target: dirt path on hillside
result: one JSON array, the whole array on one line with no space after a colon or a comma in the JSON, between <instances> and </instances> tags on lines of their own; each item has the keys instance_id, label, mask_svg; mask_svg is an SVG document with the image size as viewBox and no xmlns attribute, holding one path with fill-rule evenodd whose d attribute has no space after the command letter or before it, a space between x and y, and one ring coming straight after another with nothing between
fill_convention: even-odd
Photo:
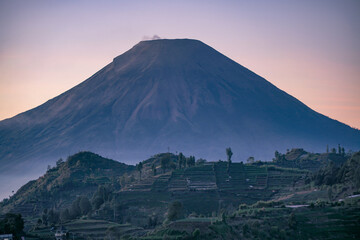
<instances>
[{"instance_id":1,"label":"dirt path on hillside","mask_svg":"<svg viewBox=\"0 0 360 240\"><path fill-rule=\"evenodd\" d=\"M318 190L316 189L312 189L314 190L309 190L296 192L285 196L279 198L274 200L276 202L286 200L292 197L296 194L300 195L310 193Z\"/></svg>"}]
</instances>

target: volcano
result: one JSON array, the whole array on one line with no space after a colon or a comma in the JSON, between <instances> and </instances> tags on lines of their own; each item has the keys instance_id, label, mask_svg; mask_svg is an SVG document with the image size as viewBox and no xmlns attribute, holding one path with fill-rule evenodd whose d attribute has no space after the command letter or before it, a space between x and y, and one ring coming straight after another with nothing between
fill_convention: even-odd
<instances>
[{"instance_id":1,"label":"volcano","mask_svg":"<svg viewBox=\"0 0 360 240\"><path fill-rule=\"evenodd\" d=\"M29 172L42 170L49 163L54 164L55 160L83 150L92 151L107 157L128 163L133 163L162 151L181 152L210 160L226 159L225 148L230 146L234 152L233 161L244 161L250 156L263 160L271 160L275 150L283 151L296 147L304 148L309 151L324 151L327 145L335 147L339 144L347 149L360 149L360 131L316 112L285 92L279 89L261 77L198 40L182 39L161 39L140 42L85 81L60 95L35 108L0 122L0 173L24 174L25 167Z\"/></svg>"}]
</instances>

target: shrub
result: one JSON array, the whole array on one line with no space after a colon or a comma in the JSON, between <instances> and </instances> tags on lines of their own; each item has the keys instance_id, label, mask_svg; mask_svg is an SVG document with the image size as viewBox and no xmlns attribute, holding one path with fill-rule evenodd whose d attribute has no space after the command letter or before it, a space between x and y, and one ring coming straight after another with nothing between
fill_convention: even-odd
<instances>
[{"instance_id":1,"label":"shrub","mask_svg":"<svg viewBox=\"0 0 360 240\"><path fill-rule=\"evenodd\" d=\"M244 204L240 204L239 207L240 210L245 209L249 208L248 207L247 204L243 203Z\"/></svg>"},{"instance_id":2,"label":"shrub","mask_svg":"<svg viewBox=\"0 0 360 240\"><path fill-rule=\"evenodd\" d=\"M0 233L11 233L15 235L16 236L18 236L23 233L24 225L24 220L23 220L21 215L19 214L17 214L7 213L4 218L0 222Z\"/></svg>"},{"instance_id":3,"label":"shrub","mask_svg":"<svg viewBox=\"0 0 360 240\"><path fill-rule=\"evenodd\" d=\"M178 219L182 218L182 210L183 206L182 206L181 202L177 201L173 202L169 205L169 206L167 214L167 219L171 221L174 221Z\"/></svg>"},{"instance_id":4,"label":"shrub","mask_svg":"<svg viewBox=\"0 0 360 240\"><path fill-rule=\"evenodd\" d=\"M201 229L197 228L193 231L192 235L194 239L199 239L200 234L200 230Z\"/></svg>"}]
</instances>

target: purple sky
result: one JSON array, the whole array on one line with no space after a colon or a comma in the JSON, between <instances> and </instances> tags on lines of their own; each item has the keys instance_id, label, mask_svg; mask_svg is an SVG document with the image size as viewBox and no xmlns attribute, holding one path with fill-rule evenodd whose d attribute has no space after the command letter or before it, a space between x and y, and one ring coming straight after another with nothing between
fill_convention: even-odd
<instances>
[{"instance_id":1,"label":"purple sky","mask_svg":"<svg viewBox=\"0 0 360 240\"><path fill-rule=\"evenodd\" d=\"M145 37L156 34L163 38L194 38L202 41L255 72L315 110L321 113L360 129L360 1L355 0L331 1L158 1L35 1L1 0L0 5L0 119L11 117L36 106L80 83Z\"/></svg>"}]
</instances>

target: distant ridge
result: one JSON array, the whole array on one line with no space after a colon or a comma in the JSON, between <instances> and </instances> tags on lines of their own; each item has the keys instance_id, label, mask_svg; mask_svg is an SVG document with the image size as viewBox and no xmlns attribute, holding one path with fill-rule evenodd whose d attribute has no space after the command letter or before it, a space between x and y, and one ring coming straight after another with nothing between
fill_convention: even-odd
<instances>
[{"instance_id":1,"label":"distant ridge","mask_svg":"<svg viewBox=\"0 0 360 240\"><path fill-rule=\"evenodd\" d=\"M212 160L225 159L225 147L232 147L234 154L234 161L246 160L250 155L262 160L270 160L275 150L284 152L287 148L300 147L315 151L323 151L327 146L336 147L339 143L347 149L358 150L360 145L360 131L321 115L251 71L235 62L198 40L182 39L161 39L141 42L125 53L117 57L109 64L85 81L62 94L31 110L0 122L0 175L6 172L8 180L13 175L39 174L49 163L53 165L56 160L82 150L94 151L104 156L130 163L144 159L156 152L162 152L169 147L172 152L178 151Z\"/></svg>"}]
</instances>

